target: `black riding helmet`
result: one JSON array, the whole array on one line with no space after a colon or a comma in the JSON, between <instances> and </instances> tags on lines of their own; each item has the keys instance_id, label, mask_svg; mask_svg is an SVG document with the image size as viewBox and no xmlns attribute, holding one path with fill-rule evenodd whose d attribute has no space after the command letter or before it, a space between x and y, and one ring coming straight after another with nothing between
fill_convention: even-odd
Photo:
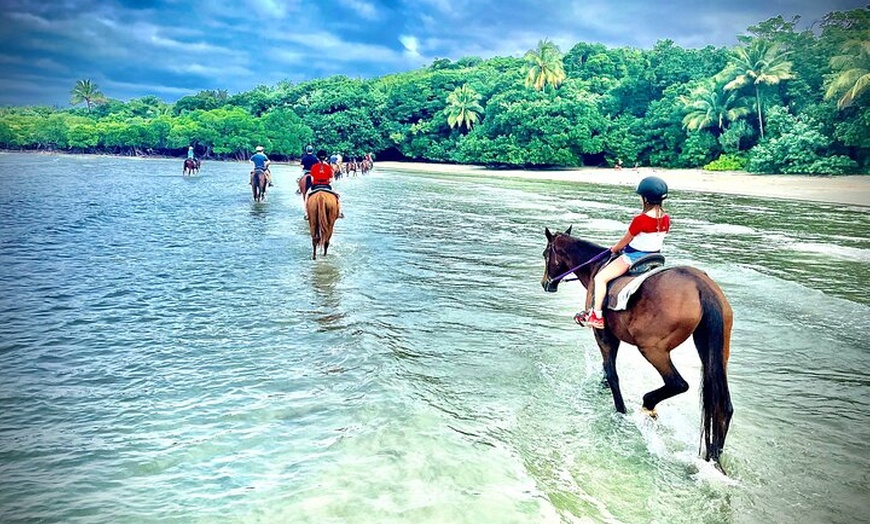
<instances>
[{"instance_id":1,"label":"black riding helmet","mask_svg":"<svg viewBox=\"0 0 870 524\"><path fill-rule=\"evenodd\" d=\"M309 154L313 154L314 150L313 146L309 145L306 148L306 153Z\"/></svg>"},{"instance_id":2,"label":"black riding helmet","mask_svg":"<svg viewBox=\"0 0 870 524\"><path fill-rule=\"evenodd\" d=\"M667 198L668 192L668 187L665 181L658 177L654 176L650 176L642 179L636 190L636 193L642 196L648 203L655 204L661 204L663 200Z\"/></svg>"},{"instance_id":3,"label":"black riding helmet","mask_svg":"<svg viewBox=\"0 0 870 524\"><path fill-rule=\"evenodd\" d=\"M328 155L326 151L322 149L320 151L319 149L316 155L318 159L322 160L326 159Z\"/></svg>"}]
</instances>

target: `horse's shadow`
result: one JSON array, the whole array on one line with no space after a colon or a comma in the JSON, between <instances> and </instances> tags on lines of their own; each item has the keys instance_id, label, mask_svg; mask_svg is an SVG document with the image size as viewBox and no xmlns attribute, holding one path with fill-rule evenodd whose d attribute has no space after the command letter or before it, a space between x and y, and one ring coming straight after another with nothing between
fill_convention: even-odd
<instances>
[{"instance_id":1,"label":"horse's shadow","mask_svg":"<svg viewBox=\"0 0 870 524\"><path fill-rule=\"evenodd\" d=\"M317 295L322 297L332 305L338 305L338 294L337 289L341 281L341 271L330 259L325 259L320 262L311 266L311 271L310 280L313 289Z\"/></svg>"},{"instance_id":2,"label":"horse's shadow","mask_svg":"<svg viewBox=\"0 0 870 524\"><path fill-rule=\"evenodd\" d=\"M250 216L258 220L262 220L266 218L267 212L266 207L263 206L258 202L251 201L250 212Z\"/></svg>"},{"instance_id":3,"label":"horse's shadow","mask_svg":"<svg viewBox=\"0 0 870 524\"><path fill-rule=\"evenodd\" d=\"M346 314L341 305L342 294L340 288L342 277L342 270L330 260L326 259L313 265L310 269L309 281L314 292L317 307L314 319L322 329L327 330L338 329Z\"/></svg>"}]
</instances>

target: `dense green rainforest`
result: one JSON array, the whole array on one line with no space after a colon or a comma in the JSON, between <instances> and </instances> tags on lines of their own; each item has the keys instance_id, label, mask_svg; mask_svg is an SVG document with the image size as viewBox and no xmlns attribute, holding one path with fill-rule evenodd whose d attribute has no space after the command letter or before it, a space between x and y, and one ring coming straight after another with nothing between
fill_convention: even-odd
<instances>
[{"instance_id":1,"label":"dense green rainforest","mask_svg":"<svg viewBox=\"0 0 870 524\"><path fill-rule=\"evenodd\" d=\"M183 155L191 144L202 158L246 158L258 143L275 159L298 157L307 143L349 156L372 152L379 159L469 163L496 166L604 166L617 164L720 170L742 169L762 173L867 173L870 165L870 8L830 13L810 30L797 31L798 19L773 18L748 28L734 48L686 49L664 39L648 50L579 42L566 52L545 39L523 57L437 59L428 67L368 80L336 76L293 84L286 81L229 96L226 91L201 91L168 104L153 95L125 101L107 99L93 82L81 79L71 90L71 108L0 107L0 148L28 150L56 150L79 153Z\"/></svg>"}]
</instances>

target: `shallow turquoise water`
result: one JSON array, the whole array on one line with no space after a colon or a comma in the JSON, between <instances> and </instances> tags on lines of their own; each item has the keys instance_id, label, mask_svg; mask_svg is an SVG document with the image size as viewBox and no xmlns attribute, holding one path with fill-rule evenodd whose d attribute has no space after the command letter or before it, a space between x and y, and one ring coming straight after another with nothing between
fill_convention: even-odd
<instances>
[{"instance_id":1,"label":"shallow turquoise water","mask_svg":"<svg viewBox=\"0 0 870 524\"><path fill-rule=\"evenodd\" d=\"M699 460L698 357L689 344L674 351L675 362L693 389L661 405L657 423L638 414L642 394L660 385L655 371L631 348L622 349L618 363L629 414L618 416L600 382L600 357L590 334L569 321L584 296L578 284L565 284L555 296L541 291L543 228L566 229L604 244L617 240L638 203L630 188L384 172L338 182L348 218L338 223L329 256L311 262L309 236L295 188L296 168L278 165L268 203L252 204L244 164L206 162L198 178L181 178L181 161L0 154L0 520L8 522L855 522L867 516L870 427L867 281L870 267L870 229L865 208L674 192L669 207L675 222L667 247L670 261L700 266L723 286L737 315L729 373L736 412L723 459L732 477L726 479ZM22 183L25 171L39 183Z\"/></svg>"}]
</instances>

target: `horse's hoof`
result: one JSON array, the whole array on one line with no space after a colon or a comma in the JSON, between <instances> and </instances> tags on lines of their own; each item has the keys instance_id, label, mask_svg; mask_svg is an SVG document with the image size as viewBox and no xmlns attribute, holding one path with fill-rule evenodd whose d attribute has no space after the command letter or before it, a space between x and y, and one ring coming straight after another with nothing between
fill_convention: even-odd
<instances>
[{"instance_id":1,"label":"horse's hoof","mask_svg":"<svg viewBox=\"0 0 870 524\"><path fill-rule=\"evenodd\" d=\"M642 408L642 413L643 413L648 416L653 420L657 420L658 416L657 411L654 409L650 410L645 407Z\"/></svg>"}]
</instances>

